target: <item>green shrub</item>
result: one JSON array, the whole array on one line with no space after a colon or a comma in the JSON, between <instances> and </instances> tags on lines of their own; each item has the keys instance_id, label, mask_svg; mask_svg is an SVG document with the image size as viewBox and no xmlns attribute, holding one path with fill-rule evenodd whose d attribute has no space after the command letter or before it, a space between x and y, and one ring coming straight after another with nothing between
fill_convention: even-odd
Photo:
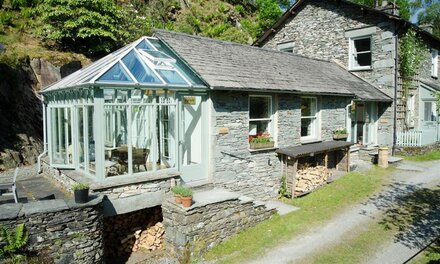
<instances>
[{"instance_id":1,"label":"green shrub","mask_svg":"<svg viewBox=\"0 0 440 264\"><path fill-rule=\"evenodd\" d=\"M72 188L74 191L81 190L89 189L89 184L83 183L78 183L74 184Z\"/></svg>"},{"instance_id":2,"label":"green shrub","mask_svg":"<svg viewBox=\"0 0 440 264\"><path fill-rule=\"evenodd\" d=\"M2 27L9 26L13 26L14 14L12 12L3 10L0 10L0 24Z\"/></svg>"},{"instance_id":3,"label":"green shrub","mask_svg":"<svg viewBox=\"0 0 440 264\"><path fill-rule=\"evenodd\" d=\"M45 0L39 5L38 12L41 18L41 24L40 33L47 45L53 41L64 49L69 49L87 54L93 56L99 56L107 53L122 45L129 36L123 25L124 17L126 13L123 9L117 6L114 1L110 0L76 1L78 0Z\"/></svg>"},{"instance_id":4,"label":"green shrub","mask_svg":"<svg viewBox=\"0 0 440 264\"><path fill-rule=\"evenodd\" d=\"M181 192L184 187L180 185L175 185L177 186L174 186L171 190L174 194L179 195L180 195Z\"/></svg>"}]
</instances>

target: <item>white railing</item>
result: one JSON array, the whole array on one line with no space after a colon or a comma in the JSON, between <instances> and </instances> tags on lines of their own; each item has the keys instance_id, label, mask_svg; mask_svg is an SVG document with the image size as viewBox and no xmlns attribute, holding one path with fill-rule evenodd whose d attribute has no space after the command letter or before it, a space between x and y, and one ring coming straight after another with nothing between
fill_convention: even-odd
<instances>
[{"instance_id":1,"label":"white railing","mask_svg":"<svg viewBox=\"0 0 440 264\"><path fill-rule=\"evenodd\" d=\"M408 147L414 147L421 146L422 144L422 131L412 130L413 131L397 132L397 143L396 141L397 146Z\"/></svg>"}]
</instances>

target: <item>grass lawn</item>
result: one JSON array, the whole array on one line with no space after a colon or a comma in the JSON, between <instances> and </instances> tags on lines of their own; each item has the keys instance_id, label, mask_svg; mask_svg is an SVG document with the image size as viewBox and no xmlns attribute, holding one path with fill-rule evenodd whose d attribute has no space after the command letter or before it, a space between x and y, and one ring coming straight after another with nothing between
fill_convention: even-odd
<instances>
[{"instance_id":1,"label":"grass lawn","mask_svg":"<svg viewBox=\"0 0 440 264\"><path fill-rule=\"evenodd\" d=\"M336 215L350 205L358 203L374 193L380 190L383 184L387 182L387 176L393 168L383 169L377 167L364 173L352 172L324 187L302 198L290 199L286 199L285 202L301 208L301 209L284 216L276 215L270 219L233 237L226 242L215 247L204 255L205 259L210 260L217 259L221 263L240 263L246 260L258 257L267 248L274 247L285 241L286 241L317 226Z\"/></svg>"},{"instance_id":2,"label":"grass lawn","mask_svg":"<svg viewBox=\"0 0 440 264\"><path fill-rule=\"evenodd\" d=\"M404 197L397 199L390 204L390 208L385 211L379 220L360 227L357 232L346 236L336 245L327 248L316 254L301 260L301 263L327 264L354 263L361 263L365 260L371 258L374 253L383 248L384 242L396 240L407 245L419 244L420 228L410 226L414 223L426 222L431 223L434 227L429 226L424 228L424 232L428 233L433 233L439 220L435 212L440 201L440 188L433 189L421 188ZM415 259L412 263L440 263L440 248L438 244L431 247Z\"/></svg>"},{"instance_id":3,"label":"grass lawn","mask_svg":"<svg viewBox=\"0 0 440 264\"><path fill-rule=\"evenodd\" d=\"M416 161L420 162L425 161L439 160L440 158L440 150L435 150L433 151L432 151L423 155L415 155L411 156L407 155L402 156L404 159L412 161Z\"/></svg>"}]
</instances>

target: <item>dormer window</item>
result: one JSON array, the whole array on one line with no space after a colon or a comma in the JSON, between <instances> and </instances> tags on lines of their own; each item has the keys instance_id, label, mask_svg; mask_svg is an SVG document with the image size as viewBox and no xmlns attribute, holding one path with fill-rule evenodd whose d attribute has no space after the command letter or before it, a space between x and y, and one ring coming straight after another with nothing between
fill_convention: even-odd
<instances>
[{"instance_id":1,"label":"dormer window","mask_svg":"<svg viewBox=\"0 0 440 264\"><path fill-rule=\"evenodd\" d=\"M277 44L277 50L282 52L286 52L293 53L294 43L291 41L287 42Z\"/></svg>"},{"instance_id":2,"label":"dormer window","mask_svg":"<svg viewBox=\"0 0 440 264\"><path fill-rule=\"evenodd\" d=\"M349 70L367 70L372 68L372 36L364 36L362 37L349 38L350 43L349 64Z\"/></svg>"},{"instance_id":3,"label":"dormer window","mask_svg":"<svg viewBox=\"0 0 440 264\"><path fill-rule=\"evenodd\" d=\"M438 50L434 50L436 49L432 50L432 61L431 72L431 76L435 78L438 78L438 60L439 62L438 54Z\"/></svg>"}]
</instances>

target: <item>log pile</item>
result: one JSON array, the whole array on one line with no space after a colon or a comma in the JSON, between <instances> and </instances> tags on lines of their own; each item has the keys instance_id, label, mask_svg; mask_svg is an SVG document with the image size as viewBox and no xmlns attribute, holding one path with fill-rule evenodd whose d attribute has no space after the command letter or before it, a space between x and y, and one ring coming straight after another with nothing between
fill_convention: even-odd
<instances>
[{"instance_id":1,"label":"log pile","mask_svg":"<svg viewBox=\"0 0 440 264\"><path fill-rule=\"evenodd\" d=\"M308 166L298 169L296 176L296 184L295 193L300 194L309 192L318 187L326 184L328 179L332 176L332 172L324 166L306 167Z\"/></svg>"},{"instance_id":2,"label":"log pile","mask_svg":"<svg viewBox=\"0 0 440 264\"><path fill-rule=\"evenodd\" d=\"M104 233L105 253L106 257L114 257L128 255L133 252L146 250L150 251L162 249L164 244L164 237L165 229L163 225L160 221L162 221L161 211L151 208L154 210L147 211L143 210L132 213L105 218L104 225Z\"/></svg>"}]
</instances>

